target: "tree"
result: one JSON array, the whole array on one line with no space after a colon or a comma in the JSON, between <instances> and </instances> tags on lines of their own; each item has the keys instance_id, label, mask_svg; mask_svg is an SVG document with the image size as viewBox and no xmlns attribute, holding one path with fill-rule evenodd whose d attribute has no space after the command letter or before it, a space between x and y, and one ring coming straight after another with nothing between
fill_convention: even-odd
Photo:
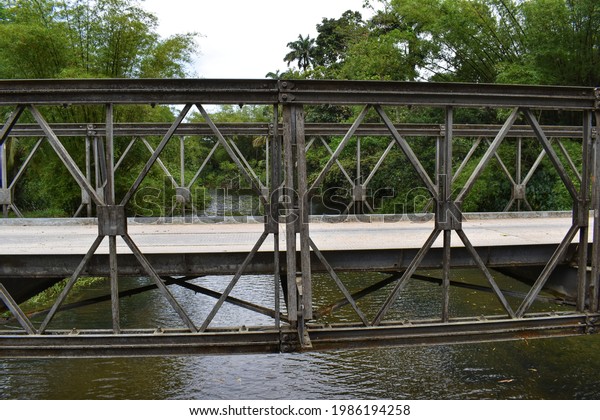
<instances>
[{"instance_id":1,"label":"tree","mask_svg":"<svg viewBox=\"0 0 600 420\"><path fill-rule=\"evenodd\" d=\"M362 20L362 15L358 12L347 10L339 19L331 19L323 18L322 23L315 25L318 33L314 54L314 60L316 65L327 67L335 66L344 61L351 45L355 43L360 37L366 35L367 31Z\"/></svg>"},{"instance_id":2,"label":"tree","mask_svg":"<svg viewBox=\"0 0 600 420\"><path fill-rule=\"evenodd\" d=\"M407 63L407 67L414 67L420 78L429 80L498 83L549 84L595 86L600 85L600 4L594 0L378 0L382 8L368 23L370 36L362 42L375 46L374 37L396 33L397 46L402 47L396 59ZM363 66L370 48L366 45L357 51ZM373 60L381 60L380 55L372 54Z\"/></svg>"},{"instance_id":3,"label":"tree","mask_svg":"<svg viewBox=\"0 0 600 420\"><path fill-rule=\"evenodd\" d=\"M182 34L163 39L157 33L158 18L139 7L139 0L17 0L9 5L4 2L0 8L0 78L157 78L186 77L189 73L188 66L196 50L195 33ZM45 209L52 208L54 213L72 214L81 200L80 191L49 146L45 143L32 161L29 169L21 179L16 198L22 210ZM69 106L41 109L48 122L102 123L106 119L104 106ZM139 121L168 122L175 118L168 107L141 106L120 106L115 108L115 121ZM121 167L124 175L118 176L117 195L128 189L147 157L147 151L134 148ZM11 140L8 145L14 165L19 165L28 153L28 142L17 143ZM64 144L75 160L81 162L85 154L83 141L64 139ZM162 175L158 174L147 181L158 186L162 181ZM115 146L117 157L126 146L116 141ZM25 112L19 122L27 122L29 115Z\"/></svg>"},{"instance_id":4,"label":"tree","mask_svg":"<svg viewBox=\"0 0 600 420\"><path fill-rule=\"evenodd\" d=\"M505 69L509 71L518 68L536 76L536 82L547 84L596 86L600 85L600 4L593 0L530 0L522 4L521 21L526 36L524 40L524 54L514 67Z\"/></svg>"},{"instance_id":5,"label":"tree","mask_svg":"<svg viewBox=\"0 0 600 420\"><path fill-rule=\"evenodd\" d=\"M287 46L291 50L284 58L288 65L293 61L297 61L298 66L302 71L306 71L310 67L311 67L314 61L315 45L315 40L308 35L304 37L300 34L297 40L288 43Z\"/></svg>"},{"instance_id":6,"label":"tree","mask_svg":"<svg viewBox=\"0 0 600 420\"><path fill-rule=\"evenodd\" d=\"M156 32L158 23L157 18L140 7L137 0L19 0L13 6L0 10L0 78L13 78L113 77L118 78L171 77L183 77L188 73L187 67L196 51L195 33L177 35L162 40Z\"/></svg>"}]
</instances>

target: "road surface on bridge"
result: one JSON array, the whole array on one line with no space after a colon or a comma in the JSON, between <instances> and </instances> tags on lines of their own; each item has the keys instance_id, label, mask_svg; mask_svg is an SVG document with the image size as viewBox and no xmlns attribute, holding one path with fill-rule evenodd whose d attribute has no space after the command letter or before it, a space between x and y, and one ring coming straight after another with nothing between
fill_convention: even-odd
<instances>
[{"instance_id":1,"label":"road surface on bridge","mask_svg":"<svg viewBox=\"0 0 600 420\"><path fill-rule=\"evenodd\" d=\"M192 223L188 224L140 223L133 220L128 223L128 233L160 275L203 275L235 273L263 232L264 226L260 223ZM71 275L98 235L98 229L94 219L36 221L30 220L4 219L0 224L0 278L32 278L61 277ZM334 269L345 271L394 271L406 268L424 244L434 228L433 222L414 222L408 221L382 222L368 222L310 223L310 236ZM502 267L524 265L545 265L569 229L572 221L570 217L533 218L476 218L463 222L463 229L487 267ZM274 236L270 235L246 268L245 273L272 273L274 268L273 249ZM128 276L145 275L139 263L121 238L117 238L119 273ZM108 242L106 238L84 270L83 275L105 276L109 271ZM456 267L474 267L476 262L453 231L451 264ZM443 246L441 234L420 265L421 269L441 267ZM561 263L568 263L576 253L577 244L573 243L562 258ZM280 224L280 250L285 251L285 224ZM313 256L312 270L324 271L325 267Z\"/></svg>"},{"instance_id":2,"label":"road surface on bridge","mask_svg":"<svg viewBox=\"0 0 600 420\"><path fill-rule=\"evenodd\" d=\"M163 223L143 224L133 221L128 224L128 232L143 252L147 254L210 253L249 252L265 228L259 223L211 223L167 224ZM311 238L322 251L343 251L389 249L419 249L433 230L433 222L413 222L404 220L391 222L322 222L310 224ZM79 224L57 222L37 224L32 220L19 224L13 220L10 224L0 222L0 255L77 255L84 254L97 236L97 227L94 223ZM571 219L567 217L523 218L477 219L463 222L463 229L475 247L558 244L562 240L571 225ZM271 235L260 250L273 251L273 240ZM130 253L125 243L119 239L118 248L119 253ZM285 225L281 224L280 244L284 250ZM108 254L108 245L103 242L97 253ZM463 247L460 239L453 233L453 246ZM440 236L432 248L442 247L442 240Z\"/></svg>"}]
</instances>

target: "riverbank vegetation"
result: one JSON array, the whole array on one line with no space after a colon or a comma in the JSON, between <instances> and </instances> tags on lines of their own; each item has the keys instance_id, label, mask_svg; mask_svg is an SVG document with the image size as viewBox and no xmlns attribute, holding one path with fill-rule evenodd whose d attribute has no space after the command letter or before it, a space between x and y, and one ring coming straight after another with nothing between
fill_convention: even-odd
<instances>
[{"instance_id":1,"label":"riverbank vegetation","mask_svg":"<svg viewBox=\"0 0 600 420\"><path fill-rule=\"evenodd\" d=\"M495 83L600 86L600 4L594 0L366 0L367 12L348 10L338 17L327 17L316 23L316 36L307 35L312 28L286 43L290 51L281 59L289 65L285 70L275 69L266 77L293 79L325 79ZM198 52L197 34L189 33L162 38L157 34L158 18L143 9L143 2L132 0L19 0L0 3L0 78L154 78L193 77L190 66ZM72 215L81 202L81 192L52 151L44 142L14 192L20 208L36 215ZM374 210L382 213L422 211L430 199L400 150L394 147L369 183L368 195ZM512 184L503 173L502 164L515 173L517 156L516 139L507 139L497 153L503 161L493 160L463 204L465 211L502 211L510 197ZM133 215L154 216L172 211L177 179L171 180L160 167L155 167L127 211ZM548 159L544 159L527 184L528 200L534 210L570 209L569 196ZM202 209L207 200L206 188L243 189L240 174L221 146L208 161L201 177L192 189L195 209ZM361 171L355 174L358 140L353 138L338 158L343 167L363 180L375 166L386 147L388 139L369 137L360 139ZM351 201L351 188L345 174L335 165L323 184L319 199L334 212ZM42 110L49 122L103 123L104 107L69 106ZM172 122L177 111L163 106L120 106L115 109L115 121ZM117 197L125 194L150 154L140 141L130 151L117 172ZM258 176L267 179L266 138L239 136L232 139ZM269 107L237 106L211 110L214 121L272 121L272 111ZM214 137L186 138L185 179L190 181L217 141ZM443 111L424 107L405 107L387 110L394 123L444 124ZM361 109L355 107L307 107L308 122L353 122ZM508 110L456 110L455 123L503 124ZM435 171L435 138L411 137L407 140L432 178ZM28 155L34 141L10 139L7 143L8 168L12 178ZM582 125L582 115L563 111L543 111L537 116L542 124ZM313 180L331 154L318 140L308 152L308 164ZM523 175L533 166L542 148L536 140L524 140L522 149ZM179 143L173 139L161 156L166 168L176 177L179 173ZM64 139L65 147L83 169L85 156L83 139ZM470 148L474 139L454 138L455 171ZM465 183L484 151L480 146L455 182L457 190ZM580 165L580 139L564 139L563 144L576 165ZM124 153L130 139L116 139L116 157ZM364 122L380 123L380 117L370 111ZM328 137L328 146L335 150L342 138ZM192 115L188 121L203 122L202 116ZM160 138L148 138L149 145L155 147ZM565 167L570 167L567 158L560 153ZM25 113L20 122L32 121Z\"/></svg>"}]
</instances>

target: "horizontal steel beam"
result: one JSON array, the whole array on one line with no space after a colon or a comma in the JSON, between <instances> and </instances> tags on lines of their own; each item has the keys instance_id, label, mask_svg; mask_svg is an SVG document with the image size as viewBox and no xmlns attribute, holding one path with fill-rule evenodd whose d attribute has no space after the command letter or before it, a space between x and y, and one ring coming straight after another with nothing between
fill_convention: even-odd
<instances>
[{"instance_id":1,"label":"horizontal steel beam","mask_svg":"<svg viewBox=\"0 0 600 420\"><path fill-rule=\"evenodd\" d=\"M576 87L509 85L486 84L398 82L364 81L295 80L293 81L281 81L280 103L289 103L342 105L364 104L445 106L503 108L524 107L540 109L551 109L592 110L596 108L595 88Z\"/></svg>"},{"instance_id":2,"label":"horizontal steel beam","mask_svg":"<svg viewBox=\"0 0 600 420\"><path fill-rule=\"evenodd\" d=\"M63 331L34 336L0 334L0 358L51 358L146 356L173 355L273 353L280 352L281 338L280 332L272 329L265 331L243 331L239 328L235 330L224 330L197 334L180 332L172 333L160 330L132 331L122 330L122 334L115 335L108 331Z\"/></svg>"},{"instance_id":3,"label":"horizontal steel beam","mask_svg":"<svg viewBox=\"0 0 600 420\"><path fill-rule=\"evenodd\" d=\"M346 327L333 325L321 328L309 327L309 333L313 350L328 350L344 348L359 348L389 346L403 346L457 344L499 341L524 340L552 337L561 337L597 333L598 314L585 315L581 314L569 314L557 315L535 314L526 318L516 319L486 318L455 320L444 324L438 320L407 323L403 325L391 324L368 328Z\"/></svg>"},{"instance_id":4,"label":"horizontal steel beam","mask_svg":"<svg viewBox=\"0 0 600 420\"><path fill-rule=\"evenodd\" d=\"M172 125L164 123L116 123L114 127L114 135L127 137L136 136L163 136ZM269 136L272 131L272 125L268 123L217 123L220 132L226 136L236 135L259 136ZM106 136L105 124L56 124L51 126L53 131L57 136L67 137ZM439 124L398 124L394 127L402 136L443 137L445 133L444 126ZM327 123L306 123L305 128L306 136L341 136L346 134L350 128L351 124ZM500 129L499 125L462 125L453 125L454 136L471 137L494 137ZM542 128L547 137L570 138L582 139L584 130L579 126L543 126ZM187 123L179 126L175 131L175 135L182 136L214 136L212 129L206 124L199 123L195 124ZM18 124L9 132L9 137L40 137L46 135L37 124ZM386 126L382 124L365 123L360 125L356 131L356 136L382 136L389 137L390 133ZM509 137L535 138L535 134L530 126L515 125L508 132ZM280 136L283 128L280 128Z\"/></svg>"},{"instance_id":5,"label":"horizontal steel beam","mask_svg":"<svg viewBox=\"0 0 600 420\"><path fill-rule=\"evenodd\" d=\"M0 105L32 104L37 105L103 104L109 103L118 104L183 104L192 103L215 104L270 104L278 102L278 88L275 80L214 79L63 79L55 80L0 80Z\"/></svg>"},{"instance_id":6,"label":"horizontal steel beam","mask_svg":"<svg viewBox=\"0 0 600 420\"><path fill-rule=\"evenodd\" d=\"M482 107L528 107L540 109L563 109L586 110L596 109L595 89L587 87L571 87L443 83L394 82L370 81L289 80L195 79L60 79L56 80L0 80L0 105L32 104L37 105L55 104L59 105L78 104L177 104L192 103L215 104L261 104L290 103L313 104L371 104Z\"/></svg>"},{"instance_id":7,"label":"horizontal steel beam","mask_svg":"<svg viewBox=\"0 0 600 420\"><path fill-rule=\"evenodd\" d=\"M0 358L47 358L157 356L174 355L266 353L309 351L387 346L400 347L422 345L433 345L533 339L598 333L597 325L600 314L566 314L534 314L522 319L508 319L497 316L486 319L472 318L443 323L438 320L400 324L390 323L375 327L368 327L345 324L329 325L325 326L308 324L306 329L311 342L311 348L302 348L298 342L297 331L285 326L281 331L267 327L251 329L237 328L213 330L203 333L187 333L180 330L124 330L118 336L106 330L56 331L41 335L27 335L16 333L0 332Z\"/></svg>"},{"instance_id":8,"label":"horizontal steel beam","mask_svg":"<svg viewBox=\"0 0 600 420\"><path fill-rule=\"evenodd\" d=\"M162 276L215 275L235 274L239 267L247 256L247 252L228 252L226 253L199 253L149 254L145 255L158 274ZM0 255L0 279L5 278L39 279L69 277L75 270L82 259L83 255ZM335 271L394 271L406 269L419 249L382 249L384 250L323 251L321 252ZM525 265L532 266L545 265L556 249L556 245L542 245L494 246L475 247L488 268ZM272 274L274 269L272 252L264 251L256 254L245 270L244 274ZM105 254L98 254L93 256L83 272L82 276L109 276L109 257ZM119 254L119 276L141 276L146 274L134 256L130 254ZM464 247L452 248L452 266L459 268L477 267L471 256ZM420 265L421 269L430 269L441 268L443 248L433 248L427 254ZM326 268L314 254L310 256L313 272L327 272ZM576 244L571 244L560 262L568 263L576 252ZM285 260L285 252L281 251L281 258Z\"/></svg>"}]
</instances>

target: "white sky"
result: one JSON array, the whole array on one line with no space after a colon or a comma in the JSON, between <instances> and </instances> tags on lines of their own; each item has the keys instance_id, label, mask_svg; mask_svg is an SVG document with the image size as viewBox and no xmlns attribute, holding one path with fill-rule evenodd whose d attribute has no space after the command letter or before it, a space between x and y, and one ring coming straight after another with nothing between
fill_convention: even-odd
<instances>
[{"instance_id":1,"label":"white sky","mask_svg":"<svg viewBox=\"0 0 600 420\"><path fill-rule=\"evenodd\" d=\"M286 70L288 65L282 60L289 50L286 46L288 42L296 40L299 34L317 37L316 26L324 18L338 18L347 10L361 11L364 19L372 14L362 8L363 0L160 0L145 0L142 4L143 8L157 16L159 20L159 34L164 37L178 33L197 32L202 36L198 38L200 54L197 58L194 70L194 76L204 78L234 78L263 79L269 71Z\"/></svg>"}]
</instances>

